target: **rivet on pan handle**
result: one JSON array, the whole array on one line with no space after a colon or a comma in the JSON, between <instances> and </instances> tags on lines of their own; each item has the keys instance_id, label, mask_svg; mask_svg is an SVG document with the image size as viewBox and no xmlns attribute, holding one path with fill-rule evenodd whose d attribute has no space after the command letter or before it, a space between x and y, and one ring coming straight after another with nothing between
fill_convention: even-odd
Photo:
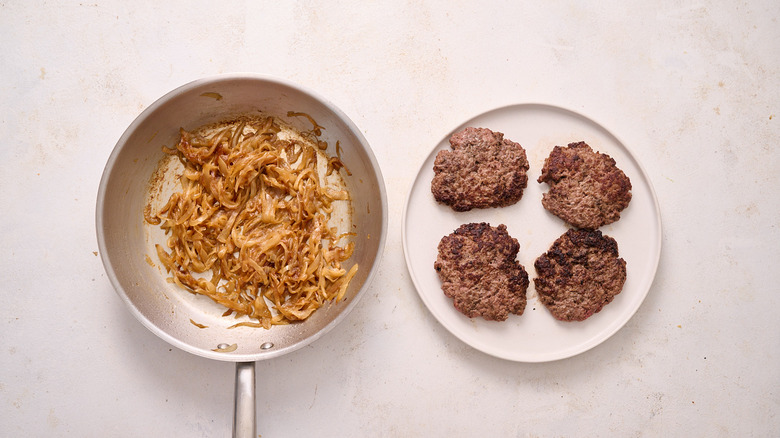
<instances>
[{"instance_id":1,"label":"rivet on pan handle","mask_svg":"<svg viewBox=\"0 0 780 438\"><path fill-rule=\"evenodd\" d=\"M233 438L252 438L256 437L256 427L255 394L256 390L255 381L255 362L237 362L236 368L234 410L233 433Z\"/></svg>"}]
</instances>

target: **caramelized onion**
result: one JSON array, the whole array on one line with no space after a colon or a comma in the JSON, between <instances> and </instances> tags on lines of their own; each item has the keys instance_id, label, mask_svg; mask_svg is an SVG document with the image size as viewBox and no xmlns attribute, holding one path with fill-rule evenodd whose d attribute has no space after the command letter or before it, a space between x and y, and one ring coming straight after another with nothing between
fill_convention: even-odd
<instances>
[{"instance_id":1,"label":"caramelized onion","mask_svg":"<svg viewBox=\"0 0 780 438\"><path fill-rule=\"evenodd\" d=\"M170 281L193 293L207 296L228 309L224 314L245 315L258 322L239 323L235 326L264 327L304 320L327 301L342 300L348 285L358 268L356 263L346 269L342 264L354 253L354 243L338 244L348 233L339 234L329 223L335 202L349 202L350 198L339 175L330 177L344 167L339 158L329 158L317 150L327 144L317 138L323 128L307 115L300 113L290 115L308 117L314 126L312 132L300 133L271 117L244 119L218 126L207 126L192 132L182 129L176 150L165 148L166 153L176 154L184 166L179 189L156 214L146 209L143 216L148 223L160 226L168 237L165 245L156 245L157 255L171 277ZM318 160L325 160L321 169Z\"/></svg>"}]
</instances>

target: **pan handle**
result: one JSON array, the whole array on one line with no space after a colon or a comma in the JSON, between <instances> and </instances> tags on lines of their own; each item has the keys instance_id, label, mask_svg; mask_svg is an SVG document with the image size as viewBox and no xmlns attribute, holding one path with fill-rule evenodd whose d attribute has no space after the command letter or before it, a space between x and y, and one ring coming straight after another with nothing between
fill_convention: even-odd
<instances>
[{"instance_id":1,"label":"pan handle","mask_svg":"<svg viewBox=\"0 0 780 438\"><path fill-rule=\"evenodd\" d=\"M233 438L256 438L256 425L255 394L256 390L255 369L255 362L237 362L236 366L234 407Z\"/></svg>"}]
</instances>

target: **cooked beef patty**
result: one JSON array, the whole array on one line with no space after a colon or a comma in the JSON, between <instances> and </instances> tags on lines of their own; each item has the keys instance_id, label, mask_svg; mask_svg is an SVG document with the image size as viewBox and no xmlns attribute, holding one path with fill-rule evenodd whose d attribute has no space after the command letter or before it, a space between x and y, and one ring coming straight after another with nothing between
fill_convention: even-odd
<instances>
[{"instance_id":1,"label":"cooked beef patty","mask_svg":"<svg viewBox=\"0 0 780 438\"><path fill-rule=\"evenodd\" d=\"M445 295L453 300L454 307L469 318L481 317L486 320L503 321L507 319L509 314L522 315L526 305L526 292L529 285L528 273L516 259L519 249L519 242L509 235L504 224L494 227L486 223L468 223L461 226L451 234L442 238L438 246L438 256L434 266L442 283L442 289Z\"/></svg>"},{"instance_id":2,"label":"cooked beef patty","mask_svg":"<svg viewBox=\"0 0 780 438\"><path fill-rule=\"evenodd\" d=\"M620 218L620 212L627 207L632 197L630 180L616 165L615 160L608 155L593 151L585 142L571 143L566 147L555 146L544 164L541 175L538 179L539 183L546 182L550 187L548 192L543 195L542 204L550 212L577 228L594 229L616 221Z\"/></svg>"},{"instance_id":3,"label":"cooked beef patty","mask_svg":"<svg viewBox=\"0 0 780 438\"><path fill-rule=\"evenodd\" d=\"M466 211L476 208L501 207L514 204L519 201L527 184L527 173L529 166L525 151L520 144L504 138L502 133L485 128L468 127L450 136L451 150L442 150L437 154L434 164L434 176L431 187L432 193L438 202L448 205L456 211Z\"/></svg>"},{"instance_id":4,"label":"cooked beef patty","mask_svg":"<svg viewBox=\"0 0 780 438\"><path fill-rule=\"evenodd\" d=\"M556 240L548 251L537 259L534 265L538 275L534 280L535 288L542 302L556 319L564 321L581 321L600 311L605 305L611 302L616 295L620 293L626 279L626 262L619 257L617 242L611 237L604 235L599 231L569 229L566 233Z\"/></svg>"}]
</instances>

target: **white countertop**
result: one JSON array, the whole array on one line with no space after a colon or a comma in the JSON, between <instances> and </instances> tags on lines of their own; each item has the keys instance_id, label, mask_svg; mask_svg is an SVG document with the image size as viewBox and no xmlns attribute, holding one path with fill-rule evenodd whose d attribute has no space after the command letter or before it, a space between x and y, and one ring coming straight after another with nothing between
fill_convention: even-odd
<instances>
[{"instance_id":1,"label":"white countertop","mask_svg":"<svg viewBox=\"0 0 780 438\"><path fill-rule=\"evenodd\" d=\"M349 115L366 136L385 175L390 215L387 244L379 271L366 295L341 326L296 353L257 363L258 434L264 437L311 436L512 436L776 436L780 428L780 270L780 196L780 11L774 1L733 2L551 1L540 7L518 2L380 2L204 2L6 2L0 3L0 78L0 162L1 297L0 316L0 436L228 436L231 430L234 365L185 354L154 336L132 316L109 283L98 253L94 221L97 187L108 155L124 130L141 111L169 90L199 77L240 70L278 76L320 91ZM655 281L640 309L619 332L597 347L569 359L532 364L507 361L481 353L452 336L427 310L408 275L401 242L401 215L411 183L431 149L453 128L486 110L522 102L541 102L576 110L601 123L624 142L643 165L657 193L663 220L663 248Z\"/></svg>"}]
</instances>

